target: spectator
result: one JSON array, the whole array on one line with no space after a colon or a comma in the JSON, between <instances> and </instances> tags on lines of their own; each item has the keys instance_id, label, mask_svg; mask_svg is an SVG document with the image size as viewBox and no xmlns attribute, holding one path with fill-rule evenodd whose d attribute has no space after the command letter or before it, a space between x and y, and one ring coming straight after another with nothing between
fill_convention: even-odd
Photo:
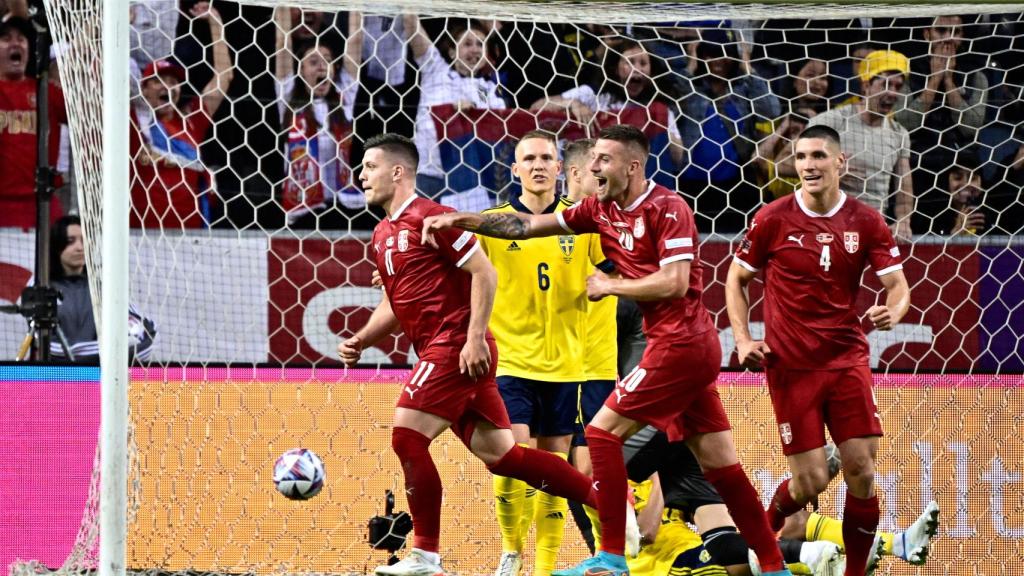
<instances>
[{"instance_id":1,"label":"spectator","mask_svg":"<svg viewBox=\"0 0 1024 576\"><path fill-rule=\"evenodd\" d=\"M492 203L488 194L479 189L445 197L447 189L431 107L444 104L454 104L461 108L505 109L507 104L492 62L486 49L487 31L477 23L466 27L451 25L446 33L451 45L445 48L449 60L445 59L438 48L427 37L415 15L405 15L404 28L410 37L413 54L419 69L421 93L416 119L415 141L421 158L416 183L418 192L429 198L441 198L442 203L454 205L461 209L478 210L489 207Z\"/></svg>"},{"instance_id":2,"label":"spectator","mask_svg":"<svg viewBox=\"0 0 1024 576\"><path fill-rule=\"evenodd\" d=\"M842 177L842 189L877 209L886 216L891 215L890 221L894 236L904 240L909 239L911 232L911 215L914 204L912 179L910 175L909 133L891 115L902 98L905 79L909 69L908 59L902 54L894 51L873 51L861 63L859 74L863 99L855 103L834 109L810 119L809 126L821 124L831 127L841 134L843 151L847 158L847 171Z\"/></svg>"},{"instance_id":3,"label":"spectator","mask_svg":"<svg viewBox=\"0 0 1024 576\"><path fill-rule=\"evenodd\" d=\"M582 124L590 124L596 113L619 110L631 106L648 106L657 101L667 104L672 103L666 89L655 84L655 78L664 78L666 71L664 63L660 58L652 57L640 43L625 38L610 52L610 56L605 58L601 80L597 84L597 91L586 83L554 97L543 97L532 104L531 111L566 111ZM673 105L668 110L667 125L672 159L677 165L681 163L684 152ZM675 174L675 167L660 166L660 171Z\"/></svg>"},{"instance_id":4,"label":"spectator","mask_svg":"<svg viewBox=\"0 0 1024 576\"><path fill-rule=\"evenodd\" d=\"M34 228L36 221L35 171L37 164L37 136L36 113L37 80L26 75L26 68L30 60L30 40L36 36L29 21L16 16L8 15L0 23L0 227ZM59 146L61 124L67 122L63 93L56 84L51 83L48 90L49 124L49 155L51 166L56 163ZM63 210L58 196L54 196L51 205L51 221L59 217Z\"/></svg>"},{"instance_id":5,"label":"spectator","mask_svg":"<svg viewBox=\"0 0 1024 576\"><path fill-rule=\"evenodd\" d=\"M358 13L349 13L349 35L352 39L357 33L361 39L361 49L353 54L361 64L353 118L355 139L352 151L352 164L358 166L362 157L362 145L365 139L381 133L397 133L412 138L420 95L420 90L416 80L416 68L413 59L409 57L404 18L384 15L364 15L360 18Z\"/></svg>"},{"instance_id":6,"label":"spectator","mask_svg":"<svg viewBox=\"0 0 1024 576\"><path fill-rule=\"evenodd\" d=\"M986 233L992 219L983 205L985 200L983 191L980 160L974 150L966 149L958 153L954 162L942 172L938 181L938 187L945 202L938 213L928 219L928 231L935 234L951 236L960 235L980 235ZM927 205L918 211L927 217Z\"/></svg>"},{"instance_id":7,"label":"spectator","mask_svg":"<svg viewBox=\"0 0 1024 576\"><path fill-rule=\"evenodd\" d=\"M144 2L135 2L130 5L131 34L130 39L130 54L136 70L142 70L152 62L169 58L173 56L173 48L179 17L178 0L148 0Z\"/></svg>"},{"instance_id":8,"label":"spectator","mask_svg":"<svg viewBox=\"0 0 1024 576\"><path fill-rule=\"evenodd\" d=\"M213 181L199 157L199 146L206 138L214 116L224 99L233 77L231 58L223 37L223 24L217 11L206 2L200 2L189 11L193 18L208 21L213 39L215 73L199 95L198 104L181 105L181 85L186 79L185 70L170 60L153 61L144 69L141 87L143 103L134 109L131 152L135 172L132 189L131 225L135 227L156 228L197 228L208 225L208 203L213 195L204 193Z\"/></svg>"},{"instance_id":9,"label":"spectator","mask_svg":"<svg viewBox=\"0 0 1024 576\"><path fill-rule=\"evenodd\" d=\"M80 219L76 216L66 216L56 221L51 231L50 254L51 285L60 291L57 313L59 333L54 335L50 343L51 357L56 360L69 359L77 362L99 364L99 346L85 263L84 239ZM156 334L155 324L141 315L134 307L129 306L129 335L130 357L145 360L149 356ZM61 338L67 341L69 349L65 350Z\"/></svg>"},{"instance_id":10,"label":"spectator","mask_svg":"<svg viewBox=\"0 0 1024 576\"><path fill-rule=\"evenodd\" d=\"M794 167L793 143L798 135L806 128L810 118L816 116L817 112L810 108L800 108L786 115L771 134L759 143L756 161L760 176L759 181L764 183L765 189L771 193L774 199L793 193L800 183L800 179Z\"/></svg>"},{"instance_id":11,"label":"spectator","mask_svg":"<svg viewBox=\"0 0 1024 576\"><path fill-rule=\"evenodd\" d=\"M829 110L830 81L827 61L814 58L799 60L788 62L788 79L791 80L784 95L789 100L789 110L808 109L816 114Z\"/></svg>"},{"instance_id":12,"label":"spectator","mask_svg":"<svg viewBox=\"0 0 1024 576\"><path fill-rule=\"evenodd\" d=\"M277 66L278 106L284 138L284 151L286 174L282 192L282 204L290 224L296 227L319 227L319 216L305 217L337 205L344 208L361 211L366 207L362 192L353 186L351 157L352 135L352 114L358 64L353 55L358 56L359 40L350 35L351 47L343 62L339 88L335 81L334 64L336 60L331 48L316 41L293 47L291 43L291 9L284 8L276 11L278 35ZM293 72L293 52L299 57L298 75Z\"/></svg>"},{"instance_id":13,"label":"spectator","mask_svg":"<svg viewBox=\"0 0 1024 576\"><path fill-rule=\"evenodd\" d=\"M914 160L913 165L914 190L926 191L936 186L936 177L950 166L958 150L975 142L978 129L984 124L986 97L989 84L983 72L969 70L958 56L963 37L962 20L960 16L938 16L923 33L929 47L927 55L911 60L910 97L907 107L896 112L895 119L910 132Z\"/></svg>"},{"instance_id":14,"label":"spectator","mask_svg":"<svg viewBox=\"0 0 1024 576\"><path fill-rule=\"evenodd\" d=\"M760 192L753 184L754 178L744 178L744 170L754 156L758 117L768 122L780 115L779 99L770 92L767 82L751 73L749 52L745 50L741 53L730 32L716 29L704 32L702 42L695 48L699 63L693 78L683 78L682 87L680 130L684 147L688 155L688 162L680 177L680 189L693 205L698 229L703 232L734 233L744 229L748 215L760 202Z\"/></svg>"}]
</instances>

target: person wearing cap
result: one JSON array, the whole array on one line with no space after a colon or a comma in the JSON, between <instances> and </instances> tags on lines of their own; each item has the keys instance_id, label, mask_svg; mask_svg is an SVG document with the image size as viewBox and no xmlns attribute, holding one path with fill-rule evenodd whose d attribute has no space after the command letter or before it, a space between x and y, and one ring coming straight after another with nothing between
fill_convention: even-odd
<instances>
[{"instance_id":1,"label":"person wearing cap","mask_svg":"<svg viewBox=\"0 0 1024 576\"><path fill-rule=\"evenodd\" d=\"M861 83L861 98L858 102L837 108L814 117L807 126L823 125L831 127L841 134L842 149L847 161L847 169L841 180L843 190L880 211L887 219L895 236L906 241L911 235L911 217L914 207L913 183L910 174L910 140L908 131L892 116L903 99L903 89L909 69L909 61L905 55L892 50L876 50L868 54L860 64L858 75Z\"/></svg>"},{"instance_id":2,"label":"person wearing cap","mask_svg":"<svg viewBox=\"0 0 1024 576\"><path fill-rule=\"evenodd\" d=\"M955 15L943 15L935 18L930 26L924 29L923 36L929 47L928 53L912 60L909 79L910 95L906 108L895 113L896 120L910 131L914 188L922 201L920 194L934 189L944 189L944 182L937 179L953 162L958 150L964 149L976 141L978 131L985 122L985 112L989 83L983 71L984 60L958 54L963 40L962 17Z\"/></svg>"},{"instance_id":3,"label":"person wearing cap","mask_svg":"<svg viewBox=\"0 0 1024 576\"><path fill-rule=\"evenodd\" d=\"M134 172L132 191L131 225L135 227L156 228L197 228L208 224L203 215L199 201L205 187L212 186L212 178L199 157L199 147L205 140L214 116L224 99L233 76L232 64L227 45L223 39L223 24L217 11L206 2L199 2L190 11L192 18L209 22L213 46L214 74L195 101L184 108L180 105L181 87L186 78L185 69L168 59L152 61L143 70L141 85L141 101L132 110L131 150Z\"/></svg>"},{"instance_id":4,"label":"person wearing cap","mask_svg":"<svg viewBox=\"0 0 1024 576\"><path fill-rule=\"evenodd\" d=\"M0 23L0 227L34 228L36 221L35 173L37 163L37 80L25 74L31 57L30 42L36 36L30 22L16 15L8 14ZM59 147L60 125L67 122L63 94L59 87L51 83L49 87L48 101L50 126L49 137L50 164L55 164ZM54 197L51 203L51 222L60 217L63 211L59 197Z\"/></svg>"}]
</instances>

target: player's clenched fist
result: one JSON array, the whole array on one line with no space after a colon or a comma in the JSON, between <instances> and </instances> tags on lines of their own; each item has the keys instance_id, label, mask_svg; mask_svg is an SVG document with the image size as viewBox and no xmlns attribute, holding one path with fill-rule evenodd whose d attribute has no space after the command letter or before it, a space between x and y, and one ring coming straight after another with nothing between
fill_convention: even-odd
<instances>
[{"instance_id":1,"label":"player's clenched fist","mask_svg":"<svg viewBox=\"0 0 1024 576\"><path fill-rule=\"evenodd\" d=\"M876 329L884 331L891 330L895 322L891 311L887 306L881 305L875 305L868 309L867 313L868 319L872 322Z\"/></svg>"},{"instance_id":2,"label":"player's clenched fist","mask_svg":"<svg viewBox=\"0 0 1024 576\"><path fill-rule=\"evenodd\" d=\"M763 341L757 340L737 343L737 353L738 359L741 365L749 369L758 370L762 368L764 360L767 354L771 353L769 346Z\"/></svg>"},{"instance_id":3,"label":"player's clenched fist","mask_svg":"<svg viewBox=\"0 0 1024 576\"><path fill-rule=\"evenodd\" d=\"M610 294L612 279L606 274L599 270L595 270L595 272L587 278L587 296L590 301L598 301Z\"/></svg>"},{"instance_id":4,"label":"player's clenched fist","mask_svg":"<svg viewBox=\"0 0 1024 576\"><path fill-rule=\"evenodd\" d=\"M486 374L489 370L491 360L490 349L485 339L479 338L469 338L460 353L460 373L468 375L471 379L476 379Z\"/></svg>"},{"instance_id":5,"label":"player's clenched fist","mask_svg":"<svg viewBox=\"0 0 1024 576\"><path fill-rule=\"evenodd\" d=\"M357 337L354 336L345 340L338 345L338 354L343 363L349 367L354 366L360 360L362 352L362 341Z\"/></svg>"},{"instance_id":6,"label":"player's clenched fist","mask_svg":"<svg viewBox=\"0 0 1024 576\"><path fill-rule=\"evenodd\" d=\"M422 236L421 243L432 246L436 248L437 244L434 237L434 233L453 227L457 221L457 217L453 214L441 214L424 218L423 223Z\"/></svg>"}]
</instances>

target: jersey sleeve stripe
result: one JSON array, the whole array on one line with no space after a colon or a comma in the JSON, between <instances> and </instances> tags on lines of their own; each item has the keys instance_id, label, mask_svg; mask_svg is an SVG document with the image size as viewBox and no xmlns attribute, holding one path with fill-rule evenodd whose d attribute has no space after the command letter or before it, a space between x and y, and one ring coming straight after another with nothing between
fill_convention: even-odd
<instances>
[{"instance_id":1,"label":"jersey sleeve stripe","mask_svg":"<svg viewBox=\"0 0 1024 576\"><path fill-rule=\"evenodd\" d=\"M902 264L898 264L891 266L887 267L876 272L876 276L880 277L893 272L904 269L903 268Z\"/></svg>"},{"instance_id":2,"label":"jersey sleeve stripe","mask_svg":"<svg viewBox=\"0 0 1024 576\"><path fill-rule=\"evenodd\" d=\"M686 237L681 238L673 238L665 240L665 249L673 249L687 247L692 247L693 243L692 238Z\"/></svg>"},{"instance_id":3,"label":"jersey sleeve stripe","mask_svg":"<svg viewBox=\"0 0 1024 576\"><path fill-rule=\"evenodd\" d=\"M480 247L480 243L476 243L473 247L468 250L467 252L456 264L457 267L461 268L468 260Z\"/></svg>"},{"instance_id":4,"label":"jersey sleeve stripe","mask_svg":"<svg viewBox=\"0 0 1024 576\"><path fill-rule=\"evenodd\" d=\"M576 234L566 223L562 212L556 212L555 215L558 222L561 227L566 231L571 234Z\"/></svg>"},{"instance_id":5,"label":"jersey sleeve stripe","mask_svg":"<svg viewBox=\"0 0 1024 576\"><path fill-rule=\"evenodd\" d=\"M689 253L687 254L680 254L668 257L663 259L659 261L659 266L663 267L668 264L674 262L684 260L694 260L694 254Z\"/></svg>"},{"instance_id":6,"label":"jersey sleeve stripe","mask_svg":"<svg viewBox=\"0 0 1024 576\"><path fill-rule=\"evenodd\" d=\"M459 251L472 239L473 235L470 231L464 231L462 235L453 243L452 247L456 252Z\"/></svg>"},{"instance_id":7,"label":"jersey sleeve stripe","mask_svg":"<svg viewBox=\"0 0 1024 576\"><path fill-rule=\"evenodd\" d=\"M734 256L733 261L745 269L751 272L755 273L760 272L758 268L752 266L738 257L739 256Z\"/></svg>"}]
</instances>

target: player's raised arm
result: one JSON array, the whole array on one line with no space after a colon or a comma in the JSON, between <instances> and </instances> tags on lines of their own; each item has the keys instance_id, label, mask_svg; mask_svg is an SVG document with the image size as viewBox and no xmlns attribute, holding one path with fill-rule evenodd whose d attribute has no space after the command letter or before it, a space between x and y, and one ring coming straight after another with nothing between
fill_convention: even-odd
<instances>
[{"instance_id":1,"label":"player's raised arm","mask_svg":"<svg viewBox=\"0 0 1024 576\"><path fill-rule=\"evenodd\" d=\"M341 360L349 367L357 364L365 347L372 346L386 336L390 335L398 328L399 322L393 311L388 296L384 294L380 303L375 309L367 322L355 335L339 344L338 353Z\"/></svg>"},{"instance_id":2,"label":"player's raised arm","mask_svg":"<svg viewBox=\"0 0 1024 576\"><path fill-rule=\"evenodd\" d=\"M908 283L902 270L896 270L878 277L887 293L885 305L875 305L868 309L867 314L869 319L874 325L876 329L885 331L890 330L900 321L909 309L910 301L910 291Z\"/></svg>"},{"instance_id":3,"label":"player's raised arm","mask_svg":"<svg viewBox=\"0 0 1024 576\"><path fill-rule=\"evenodd\" d=\"M424 222L421 242L435 246L434 233L449 228L458 228L486 236L507 239L519 239L566 234L567 232L560 224L555 214L540 214L500 213L484 214L468 212L456 212L427 217Z\"/></svg>"},{"instance_id":4,"label":"player's raised arm","mask_svg":"<svg viewBox=\"0 0 1024 576\"><path fill-rule=\"evenodd\" d=\"M493 266L481 250L476 250L462 266L464 270L472 275L470 298L470 315L466 342L460 354L460 372L468 375L474 379L487 374L492 360L486 337L494 300L497 283L497 274Z\"/></svg>"},{"instance_id":5,"label":"player's raised arm","mask_svg":"<svg viewBox=\"0 0 1024 576\"><path fill-rule=\"evenodd\" d=\"M749 327L749 298L747 289L748 285L756 276L756 272L746 268L734 260L729 269L725 286L725 291L727 311L736 345L738 357L741 364L749 368L755 369L760 367L766 354L771 351L765 342L753 340Z\"/></svg>"}]
</instances>

